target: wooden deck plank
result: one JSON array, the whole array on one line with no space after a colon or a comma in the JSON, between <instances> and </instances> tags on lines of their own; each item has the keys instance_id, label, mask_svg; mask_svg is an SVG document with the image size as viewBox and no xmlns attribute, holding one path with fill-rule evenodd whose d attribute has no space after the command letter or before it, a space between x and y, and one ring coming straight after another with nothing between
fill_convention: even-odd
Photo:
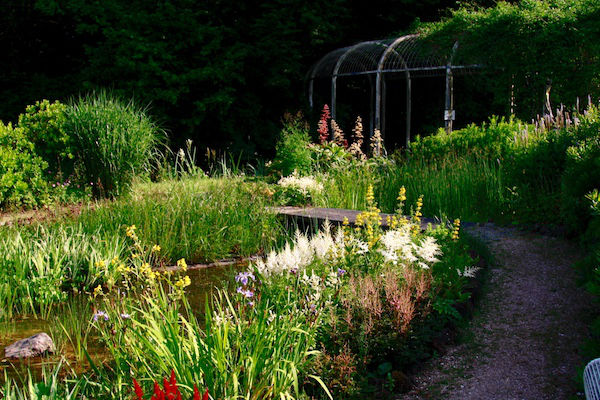
<instances>
[{"instance_id":1,"label":"wooden deck plank","mask_svg":"<svg viewBox=\"0 0 600 400\"><path fill-rule=\"evenodd\" d=\"M344 218L348 219L350 225L355 225L357 215L363 211L345 209L331 208L305 207L282 206L271 208L274 212L280 215L307 220L315 220L319 222L323 222L326 220L333 224L339 225L343 222ZM421 228L425 229L429 223L435 226L440 222L427 218L422 218L421 223ZM380 213L382 225L383 228L388 228L387 217L393 215L391 214Z\"/></svg>"}]
</instances>

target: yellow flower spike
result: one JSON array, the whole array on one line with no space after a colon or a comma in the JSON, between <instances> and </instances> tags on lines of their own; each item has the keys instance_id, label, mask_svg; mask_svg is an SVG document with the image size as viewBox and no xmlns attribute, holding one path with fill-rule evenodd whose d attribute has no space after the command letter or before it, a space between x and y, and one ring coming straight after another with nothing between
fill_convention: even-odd
<instances>
[{"instance_id":1,"label":"yellow flower spike","mask_svg":"<svg viewBox=\"0 0 600 400\"><path fill-rule=\"evenodd\" d=\"M349 221L347 217L344 217L342 225L343 224L344 226L348 226L349 225Z\"/></svg>"},{"instance_id":2,"label":"yellow flower spike","mask_svg":"<svg viewBox=\"0 0 600 400\"><path fill-rule=\"evenodd\" d=\"M187 264L185 260L185 258L182 258L177 261L177 266L180 267L183 272L186 272L187 270Z\"/></svg>"},{"instance_id":3,"label":"yellow flower spike","mask_svg":"<svg viewBox=\"0 0 600 400\"><path fill-rule=\"evenodd\" d=\"M94 298L100 295L103 295L103 291L101 285L99 285L94 289L93 294L93 296Z\"/></svg>"},{"instance_id":4,"label":"yellow flower spike","mask_svg":"<svg viewBox=\"0 0 600 400\"><path fill-rule=\"evenodd\" d=\"M106 265L104 260L98 260L100 261L96 261L94 265L96 266L94 267L101 268L106 266L104 265Z\"/></svg>"},{"instance_id":5,"label":"yellow flower spike","mask_svg":"<svg viewBox=\"0 0 600 400\"><path fill-rule=\"evenodd\" d=\"M406 201L406 188L403 186L402 186L399 191L399 194L397 198L397 201L402 202Z\"/></svg>"},{"instance_id":6,"label":"yellow flower spike","mask_svg":"<svg viewBox=\"0 0 600 400\"><path fill-rule=\"evenodd\" d=\"M137 238L135 234L136 226L134 225L132 225L126 228L126 234L128 237L135 238L133 237Z\"/></svg>"},{"instance_id":7,"label":"yellow flower spike","mask_svg":"<svg viewBox=\"0 0 600 400\"><path fill-rule=\"evenodd\" d=\"M451 237L452 240L457 240L459 239L460 223L460 219L455 219L453 225L453 229Z\"/></svg>"},{"instance_id":8,"label":"yellow flower spike","mask_svg":"<svg viewBox=\"0 0 600 400\"><path fill-rule=\"evenodd\" d=\"M161 250L161 246L157 244L155 244L152 248L152 252L160 252Z\"/></svg>"}]
</instances>

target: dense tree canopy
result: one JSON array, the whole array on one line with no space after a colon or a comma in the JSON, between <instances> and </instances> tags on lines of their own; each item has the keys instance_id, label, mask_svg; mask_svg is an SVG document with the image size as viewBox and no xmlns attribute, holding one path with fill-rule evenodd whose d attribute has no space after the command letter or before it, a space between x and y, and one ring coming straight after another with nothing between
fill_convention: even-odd
<instances>
[{"instance_id":1,"label":"dense tree canopy","mask_svg":"<svg viewBox=\"0 0 600 400\"><path fill-rule=\"evenodd\" d=\"M514 98L514 112L521 118L530 119L537 114L545 113L545 91L549 91L552 109L563 103L571 107L578 97L585 99L589 95L596 99L600 94L600 3L596 0L554 0L548 1L524 0L516 4L500 2L493 8L462 7L454 11L451 16L438 22L424 24L418 29L433 40L451 42L460 41L460 62L483 64L490 73L480 84L480 89L489 91L501 110L508 113L510 109L510 96Z\"/></svg>"},{"instance_id":2,"label":"dense tree canopy","mask_svg":"<svg viewBox=\"0 0 600 400\"><path fill-rule=\"evenodd\" d=\"M454 1L444 0L413 1L403 0L366 2L354 0L333 0L326 2L307 2L299 0L245 1L221 0L198 1L190 0L164 0L153 2L138 0L106 0L99 2L80 0L17 0L3 3L0 15L0 44L8 60L0 66L0 120L13 120L27 105L41 98L64 99L97 88L108 88L126 97L133 97L144 104L149 103L152 111L170 131L175 144L188 137L203 145L241 150L247 153L270 151L284 111L295 111L304 105L304 76L310 65L328 50L360 40L386 36L407 29L414 19L434 20Z\"/></svg>"},{"instance_id":3,"label":"dense tree canopy","mask_svg":"<svg viewBox=\"0 0 600 400\"><path fill-rule=\"evenodd\" d=\"M553 102L573 102L575 97L598 94L600 51L600 4L595 0L522 1L516 5L485 0L456 8L453 0L395 0L306 2L299 0L244 1L222 0L163 0L152 2L140 0L17 0L3 3L0 15L0 41L5 57L0 66L0 120L11 121L28 105L43 98L64 100L90 90L104 88L147 105L169 132L174 146L191 137L200 146L243 151L248 155L272 151L283 113L305 107L304 77L311 64L328 51L361 40L388 37L416 29L440 41L460 39L462 56L468 61L485 64L493 73L473 86L487 85L499 108L485 111L508 110L511 82L519 116L527 118L543 110L543 92L551 79Z\"/></svg>"}]
</instances>

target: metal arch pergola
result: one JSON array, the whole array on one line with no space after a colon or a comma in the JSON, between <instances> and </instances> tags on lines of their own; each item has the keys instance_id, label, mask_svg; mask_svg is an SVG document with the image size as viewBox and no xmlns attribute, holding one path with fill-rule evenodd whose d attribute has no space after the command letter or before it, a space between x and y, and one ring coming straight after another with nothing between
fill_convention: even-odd
<instances>
[{"instance_id":1,"label":"metal arch pergola","mask_svg":"<svg viewBox=\"0 0 600 400\"><path fill-rule=\"evenodd\" d=\"M310 108L314 106L313 102L314 80L320 78L331 78L331 117L336 119L337 89L337 80L341 77L367 75L371 86L371 133L377 128L384 135L385 120L386 74L404 74L406 81L406 145L410 142L411 120L411 78L422 77L446 76L444 117L446 129L451 132L454 118L453 89L453 76L458 72L468 72L481 66L479 65L453 65L458 46L458 41L449 49L443 49L421 38L416 34L390 39L368 41L335 50L327 54L312 67L308 74L308 92ZM373 75L376 79L373 86Z\"/></svg>"}]
</instances>

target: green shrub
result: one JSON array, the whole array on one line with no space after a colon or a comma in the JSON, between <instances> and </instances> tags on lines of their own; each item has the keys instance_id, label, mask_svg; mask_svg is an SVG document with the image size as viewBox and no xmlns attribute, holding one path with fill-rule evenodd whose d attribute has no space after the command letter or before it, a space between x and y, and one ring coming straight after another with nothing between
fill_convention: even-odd
<instances>
[{"instance_id":1,"label":"green shrub","mask_svg":"<svg viewBox=\"0 0 600 400\"><path fill-rule=\"evenodd\" d=\"M34 144L27 139L22 129L18 127L14 128L11 124L5 125L0 120L0 208L25 206L30 207L45 204L49 200L47 183L43 178L43 172L48 165L34 153Z\"/></svg>"},{"instance_id":2,"label":"green shrub","mask_svg":"<svg viewBox=\"0 0 600 400\"><path fill-rule=\"evenodd\" d=\"M566 163L562 177L561 206L562 217L571 232L581 232L585 231L590 215L589 203L584 196L600 185L600 112L598 108L592 107L587 112L574 132L574 145L569 147L566 153Z\"/></svg>"},{"instance_id":3,"label":"green shrub","mask_svg":"<svg viewBox=\"0 0 600 400\"><path fill-rule=\"evenodd\" d=\"M284 176L290 176L295 170L300 175L305 175L310 173L312 169L312 158L310 148L311 140L309 134L308 126L302 119L301 115L286 117L279 141L276 146L276 155L273 161L272 169Z\"/></svg>"},{"instance_id":4,"label":"green shrub","mask_svg":"<svg viewBox=\"0 0 600 400\"><path fill-rule=\"evenodd\" d=\"M27 106L25 113L19 116L18 126L23 129L25 136L34 143L36 153L44 159L47 163L51 174L55 175L60 174L65 177L70 176L73 171L74 159L74 152L72 139L65 127L67 106L57 101L51 103L47 100L39 101L32 105Z\"/></svg>"},{"instance_id":5,"label":"green shrub","mask_svg":"<svg viewBox=\"0 0 600 400\"><path fill-rule=\"evenodd\" d=\"M83 173L86 181L94 185L94 195L99 196L115 196L128 190L135 176L147 174L156 153L157 145L161 142L163 134L144 110L138 107L131 101L126 103L104 91L78 98L67 110L65 128L74 138L77 156L83 164Z\"/></svg>"}]
</instances>

